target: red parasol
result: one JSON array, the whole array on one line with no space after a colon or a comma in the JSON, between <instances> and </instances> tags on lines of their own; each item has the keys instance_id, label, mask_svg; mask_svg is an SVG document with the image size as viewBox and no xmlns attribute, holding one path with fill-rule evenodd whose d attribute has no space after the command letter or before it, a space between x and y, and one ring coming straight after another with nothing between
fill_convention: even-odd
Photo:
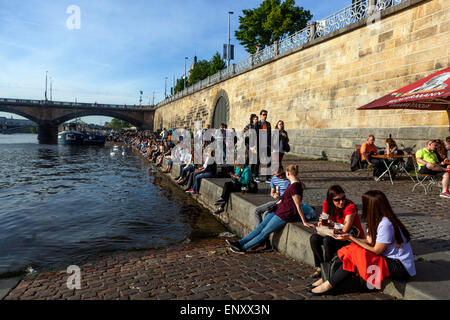
<instances>
[{"instance_id":1,"label":"red parasol","mask_svg":"<svg viewBox=\"0 0 450 320\"><path fill-rule=\"evenodd\" d=\"M357 109L358 110L383 109L406 109L429 110L450 110L450 67L449 67L396 91Z\"/></svg>"}]
</instances>

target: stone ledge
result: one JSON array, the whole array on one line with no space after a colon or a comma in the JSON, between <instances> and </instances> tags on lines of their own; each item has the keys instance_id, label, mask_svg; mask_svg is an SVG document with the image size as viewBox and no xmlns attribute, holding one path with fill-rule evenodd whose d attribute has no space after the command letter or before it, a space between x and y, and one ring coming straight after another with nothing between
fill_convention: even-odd
<instances>
[{"instance_id":1,"label":"stone ledge","mask_svg":"<svg viewBox=\"0 0 450 320\"><path fill-rule=\"evenodd\" d=\"M414 281L405 282L389 279L383 282L382 292L399 299L412 300L425 300L448 299L448 288L445 290L433 284L436 280L429 277L438 274L445 274L441 266L430 263L417 262L416 267L418 276L415 277ZM225 212L215 217L224 224L234 233L241 237L245 236L254 229L255 225L253 218L254 208L271 200L267 192L263 193L265 184L258 184L261 189L258 194L251 194L243 195L239 193L231 193L230 202L226 208ZM314 267L314 261L313 254L310 247L309 238L314 232L308 229L299 223L288 223L283 229L271 235L271 241L274 248L288 257L308 264ZM200 195L193 197L205 207L213 211L215 210L214 203L221 195L223 186L228 179L223 179L216 178L212 179L203 179L200 188ZM315 206L320 208L320 203L315 203L313 199L308 198L308 189L306 189L304 202L309 202L311 206ZM170 174L174 178L180 173L180 167L175 163ZM167 160L164 160L164 166L167 166ZM447 281L446 278L441 281Z\"/></svg>"}]
</instances>

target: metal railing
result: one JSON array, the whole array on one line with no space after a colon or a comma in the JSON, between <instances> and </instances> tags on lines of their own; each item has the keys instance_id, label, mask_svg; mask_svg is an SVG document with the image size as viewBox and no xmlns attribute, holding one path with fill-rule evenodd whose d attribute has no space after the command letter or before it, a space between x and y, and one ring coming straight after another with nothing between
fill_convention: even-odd
<instances>
[{"instance_id":1,"label":"metal railing","mask_svg":"<svg viewBox=\"0 0 450 320\"><path fill-rule=\"evenodd\" d=\"M245 59L195 84L194 88L188 87L174 95L169 97L157 104L158 107L175 100L194 91L218 82L226 78L232 77L236 74L247 70L279 55L292 50L308 43L318 38L320 38L368 18L376 20L378 13L391 7L405 2L408 0L359 0L354 3L331 15L321 20L310 23L307 27L268 46Z\"/></svg>"},{"instance_id":2,"label":"metal railing","mask_svg":"<svg viewBox=\"0 0 450 320\"><path fill-rule=\"evenodd\" d=\"M20 99L0 98L0 105L9 106L33 106L62 107L66 107L81 108L85 109L89 108L102 109L110 109L133 110L140 110L150 108L154 106L125 105L127 104L121 105L106 104L88 103L62 102L58 101L34 100Z\"/></svg>"}]
</instances>

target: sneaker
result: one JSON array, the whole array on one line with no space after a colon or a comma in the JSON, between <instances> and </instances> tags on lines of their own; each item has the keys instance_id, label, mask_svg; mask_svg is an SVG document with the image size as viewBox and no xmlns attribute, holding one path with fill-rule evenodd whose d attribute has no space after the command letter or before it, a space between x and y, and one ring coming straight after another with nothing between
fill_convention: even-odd
<instances>
[{"instance_id":1,"label":"sneaker","mask_svg":"<svg viewBox=\"0 0 450 320\"><path fill-rule=\"evenodd\" d=\"M258 178L260 177L257 177L254 179L256 183L260 183L262 181Z\"/></svg>"},{"instance_id":2,"label":"sneaker","mask_svg":"<svg viewBox=\"0 0 450 320\"><path fill-rule=\"evenodd\" d=\"M234 253L243 254L247 253L244 250L233 246L231 246L230 248L230 252L231 250Z\"/></svg>"},{"instance_id":3,"label":"sneaker","mask_svg":"<svg viewBox=\"0 0 450 320\"><path fill-rule=\"evenodd\" d=\"M450 193L446 192L443 192L439 195L441 196L439 197L446 198L450 199Z\"/></svg>"},{"instance_id":4,"label":"sneaker","mask_svg":"<svg viewBox=\"0 0 450 320\"><path fill-rule=\"evenodd\" d=\"M217 215L222 213L223 211L224 213L224 208L220 207L222 208L220 208L213 213L213 214Z\"/></svg>"},{"instance_id":5,"label":"sneaker","mask_svg":"<svg viewBox=\"0 0 450 320\"><path fill-rule=\"evenodd\" d=\"M270 180L266 180L265 182L266 184L270 184L272 182Z\"/></svg>"},{"instance_id":6,"label":"sneaker","mask_svg":"<svg viewBox=\"0 0 450 320\"><path fill-rule=\"evenodd\" d=\"M241 248L241 246L239 242L240 241L234 241L226 240L226 243L231 247Z\"/></svg>"},{"instance_id":7,"label":"sneaker","mask_svg":"<svg viewBox=\"0 0 450 320\"><path fill-rule=\"evenodd\" d=\"M187 193L192 193L190 194L194 193L194 190L193 189L190 189L185 192Z\"/></svg>"},{"instance_id":8,"label":"sneaker","mask_svg":"<svg viewBox=\"0 0 450 320\"><path fill-rule=\"evenodd\" d=\"M218 205L222 205L226 203L226 201L224 200L219 200L217 201L213 204L217 206Z\"/></svg>"}]
</instances>

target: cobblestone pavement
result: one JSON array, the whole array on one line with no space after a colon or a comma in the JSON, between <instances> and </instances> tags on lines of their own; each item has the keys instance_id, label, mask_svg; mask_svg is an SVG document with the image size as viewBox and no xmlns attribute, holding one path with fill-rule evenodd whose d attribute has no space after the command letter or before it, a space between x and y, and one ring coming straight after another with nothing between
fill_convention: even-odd
<instances>
[{"instance_id":1,"label":"cobblestone pavement","mask_svg":"<svg viewBox=\"0 0 450 320\"><path fill-rule=\"evenodd\" d=\"M317 297L310 296L304 288L312 281L306 277L314 271L311 267L275 252L242 255L232 254L227 250L223 239L216 238L199 241L162 250L153 250L114 255L96 262L81 266L81 290L68 290L66 284L69 275L64 271L40 274L34 279L24 280L4 299L8 300L27 299L175 299L201 300L205 299L264 300L347 299L391 299L391 297L378 293L364 293ZM301 177L307 187L305 191L305 201L319 210L329 186L339 183L346 191L347 197L353 201L361 208L361 195L368 190L379 189L386 193L395 211L412 234L415 256L433 253L448 254L450 247L450 200L440 198L438 187L426 196L421 188L411 193L413 183L409 177L401 177L395 180L393 185L388 181L375 182L365 173L349 171L349 164L325 161L303 160L287 156L284 162L285 166L292 163L299 164ZM261 189L268 188L266 184L261 184Z\"/></svg>"},{"instance_id":2,"label":"cobblestone pavement","mask_svg":"<svg viewBox=\"0 0 450 320\"><path fill-rule=\"evenodd\" d=\"M186 300L315 300L343 299L360 300L391 300L389 296L376 292L356 293L332 296L314 297L308 294L305 288L312 281L307 277L313 272L313 268L288 258L278 252L260 252L243 255L232 253L228 250L223 239L213 238L190 243L162 250L150 250L137 253L120 254L100 261L80 266L81 272L81 290L69 290L66 285L69 275L64 271L39 274L35 279L23 280L4 300L34 300L60 299L113 300L119 299Z\"/></svg>"}]
</instances>

